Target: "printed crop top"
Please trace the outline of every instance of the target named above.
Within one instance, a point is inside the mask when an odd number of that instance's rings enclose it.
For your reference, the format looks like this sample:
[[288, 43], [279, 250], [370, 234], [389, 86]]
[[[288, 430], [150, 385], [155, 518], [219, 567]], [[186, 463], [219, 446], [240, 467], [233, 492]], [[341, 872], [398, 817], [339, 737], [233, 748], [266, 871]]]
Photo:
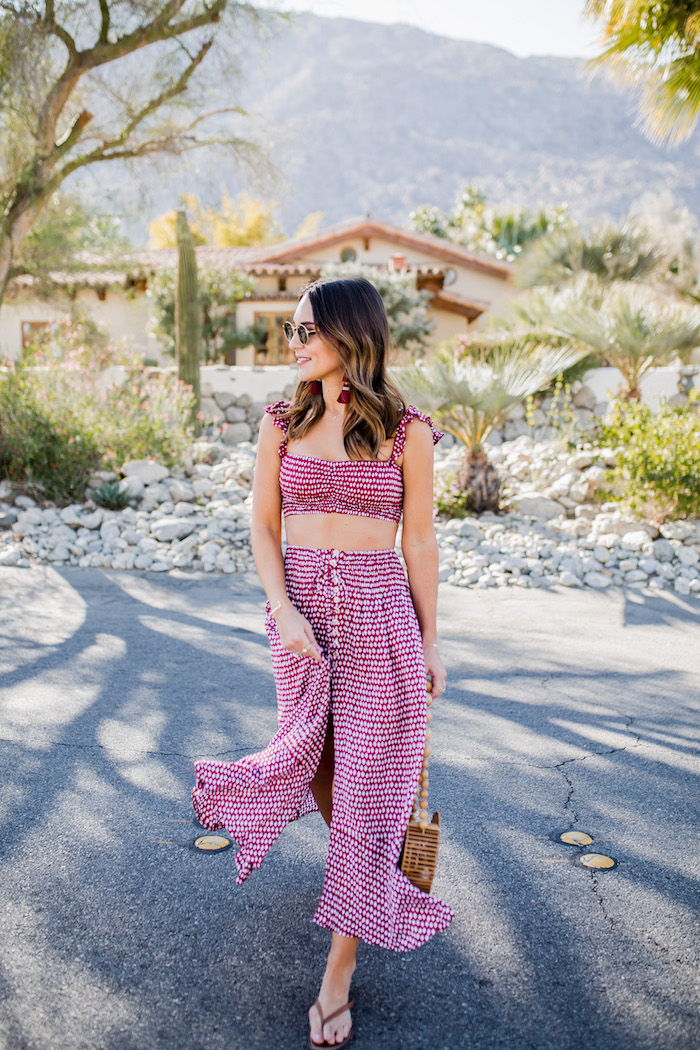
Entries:
[[386, 460], [327, 460], [288, 453], [286, 435], [289, 421], [283, 417], [289, 406], [288, 402], [281, 401], [264, 408], [285, 435], [278, 448], [281, 459], [280, 478], [283, 516], [306, 514], [337, 513], [380, 519], [399, 523], [403, 506], [403, 477], [401, 467], [395, 462], [404, 451], [407, 425], [414, 419], [420, 419], [430, 426], [435, 444], [444, 436], [434, 425], [431, 419], [413, 406], [408, 407], [398, 425], [390, 458]]

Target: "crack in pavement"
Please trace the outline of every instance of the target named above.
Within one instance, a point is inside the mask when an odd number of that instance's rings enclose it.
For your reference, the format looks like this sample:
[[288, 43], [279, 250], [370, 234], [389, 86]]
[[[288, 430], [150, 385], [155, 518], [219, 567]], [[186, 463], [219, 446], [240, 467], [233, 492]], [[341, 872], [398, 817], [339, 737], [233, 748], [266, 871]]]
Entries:
[[[162, 757], [177, 757], [192, 761], [199, 760], [196, 755], [178, 752], [161, 751], [142, 749], [123, 749], [109, 745], [67, 742], [63, 741], [47, 741], [49, 747], [60, 747], [69, 749], [92, 750], [119, 751], [121, 755], [144, 755]], [[210, 757], [219, 758], [227, 755], [248, 754], [254, 754], [261, 749], [258, 745], [250, 745], [242, 747], [234, 748], [218, 752], [210, 753]], [[16, 741], [6, 741], [14, 743]]]
[[[611, 748], [603, 751], [591, 751], [587, 754], [566, 759], [552, 767], [540, 767], [543, 768], [554, 768], [560, 770], [570, 786], [573, 794], [573, 788], [569, 779], [564, 772], [562, 767], [570, 763], [584, 761], [592, 757], [604, 756], [626, 751], [632, 748], [642, 746], [641, 737], [637, 732], [633, 733], [634, 739], [632, 742], [624, 746]], [[627, 732], [632, 733], [631, 728], [632, 724], [635, 720], [635, 716], [624, 716], [628, 719], [621, 732]], [[568, 800], [565, 804], [566, 809]]]
[[591, 886], [597, 902], [604, 918], [613, 931], [617, 922], [607, 911], [603, 897], [598, 885], [598, 874], [593, 870], [590, 871], [591, 881]]
[[[628, 750], [628, 749], [641, 746], [641, 736], [630, 729], [636, 717], [627, 715], [623, 732], [628, 732], [635, 737], [630, 744], [578, 757], [565, 760], [554, 767], [561, 773], [567, 784], [567, 796], [564, 803], [564, 810], [569, 818], [569, 830], [572, 830], [579, 820], [578, 812], [573, 808], [575, 789], [573, 781], [564, 767], [574, 762], [579, 762], [595, 756], [612, 754]], [[613, 931], [618, 921], [607, 910], [604, 898], [598, 883], [598, 873], [592, 868], [589, 872], [590, 878], [590, 885], [602, 915], [609, 928]]]

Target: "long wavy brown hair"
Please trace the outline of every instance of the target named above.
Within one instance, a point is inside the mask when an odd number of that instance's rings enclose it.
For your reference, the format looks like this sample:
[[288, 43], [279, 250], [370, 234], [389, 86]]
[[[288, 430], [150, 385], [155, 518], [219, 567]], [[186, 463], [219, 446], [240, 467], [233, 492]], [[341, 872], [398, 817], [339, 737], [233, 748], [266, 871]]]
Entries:
[[[372, 283], [362, 276], [315, 282], [303, 290], [301, 297], [309, 295], [315, 327], [322, 337], [338, 351], [349, 387], [349, 399], [345, 414], [343, 436], [346, 451], [350, 459], [377, 459], [383, 443], [393, 435], [405, 410], [405, 404], [397, 388], [387, 374], [387, 364], [392, 343], [387, 316], [382, 298]], [[299, 381], [287, 414], [289, 420], [288, 435], [289, 440], [302, 438], [325, 412], [323, 393], [312, 393], [310, 382]]]

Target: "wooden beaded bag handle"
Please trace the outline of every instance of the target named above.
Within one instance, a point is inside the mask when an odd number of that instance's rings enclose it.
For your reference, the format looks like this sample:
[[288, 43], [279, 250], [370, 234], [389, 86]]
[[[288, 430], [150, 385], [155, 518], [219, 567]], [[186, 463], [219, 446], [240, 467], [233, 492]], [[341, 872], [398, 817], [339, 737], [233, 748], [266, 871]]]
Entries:
[[[426, 741], [418, 791], [415, 797], [399, 863], [401, 872], [418, 888], [429, 893], [432, 885], [437, 865], [440, 831], [440, 814], [435, 812], [428, 822], [428, 761], [432, 750], [429, 742], [432, 734], [429, 725], [426, 731]], [[427, 686], [428, 696], [427, 703], [429, 708], [433, 700], [430, 694], [432, 688], [432, 682], [428, 679]], [[427, 723], [431, 721], [431, 711], [427, 711]]]

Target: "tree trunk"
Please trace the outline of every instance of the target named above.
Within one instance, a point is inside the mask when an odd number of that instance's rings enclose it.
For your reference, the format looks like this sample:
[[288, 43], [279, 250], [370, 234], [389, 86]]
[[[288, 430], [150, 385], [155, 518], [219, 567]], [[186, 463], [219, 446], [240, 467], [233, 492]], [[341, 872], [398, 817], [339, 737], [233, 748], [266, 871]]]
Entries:
[[178, 210], [176, 224], [178, 252], [175, 311], [176, 341], [176, 356], [179, 379], [192, 388], [194, 396], [192, 423], [197, 429], [197, 416], [200, 405], [200, 374], [202, 323], [202, 316], [196, 260], [192, 235], [183, 210]]
[[458, 475], [458, 481], [461, 489], [469, 493], [468, 508], [477, 514], [487, 511], [497, 512], [499, 507], [501, 483], [496, 471], [483, 450], [474, 451], [468, 450], [465, 456], [465, 462]]
[[0, 231], [0, 306], [4, 297], [21, 244], [35, 221], [43, 204], [43, 198], [32, 204], [21, 202], [16, 202], [5, 220], [4, 225]]

